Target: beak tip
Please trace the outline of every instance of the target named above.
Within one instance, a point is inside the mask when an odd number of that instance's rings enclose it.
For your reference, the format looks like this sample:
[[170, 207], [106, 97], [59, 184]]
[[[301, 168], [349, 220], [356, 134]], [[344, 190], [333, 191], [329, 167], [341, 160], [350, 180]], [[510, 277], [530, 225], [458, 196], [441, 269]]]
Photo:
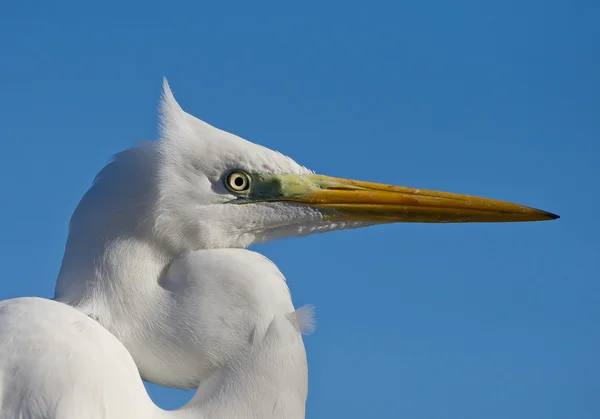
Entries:
[[538, 219], [541, 220], [546, 221], [558, 219], [561, 217], [557, 214], [541, 210], [538, 210], [542, 218]]

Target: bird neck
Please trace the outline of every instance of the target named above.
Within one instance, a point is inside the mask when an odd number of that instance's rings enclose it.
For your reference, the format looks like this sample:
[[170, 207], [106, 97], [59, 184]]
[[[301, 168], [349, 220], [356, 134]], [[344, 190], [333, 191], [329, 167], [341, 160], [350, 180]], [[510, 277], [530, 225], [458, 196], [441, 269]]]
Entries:
[[201, 383], [193, 398], [180, 410], [184, 419], [209, 418], [227, 418], [238, 417], [268, 419], [303, 419], [305, 415], [305, 407], [308, 388], [307, 365], [305, 349], [300, 332], [285, 315], [274, 318], [263, 336], [256, 336], [258, 332], [253, 335], [251, 349], [229, 362]]
[[166, 249], [162, 249], [154, 237], [152, 212], [157, 193], [153, 186], [156, 175], [156, 151], [152, 144], [122, 152], [98, 174], [93, 184], [81, 200], [72, 217], [65, 251], [55, 290], [55, 299], [74, 306], [97, 320], [111, 331], [111, 324], [132, 311], [132, 303], [143, 301], [143, 297], [150, 295], [157, 286], [158, 278], [175, 255]]
[[167, 255], [156, 250], [152, 245], [133, 237], [101, 240], [95, 243], [89, 240], [68, 244], [59, 274], [55, 291], [55, 299], [73, 306], [98, 321], [110, 330], [112, 325], [126, 319], [135, 309], [135, 303], [147, 304], [151, 301], [144, 300], [154, 294], [161, 273], [168, 264], [170, 259]]

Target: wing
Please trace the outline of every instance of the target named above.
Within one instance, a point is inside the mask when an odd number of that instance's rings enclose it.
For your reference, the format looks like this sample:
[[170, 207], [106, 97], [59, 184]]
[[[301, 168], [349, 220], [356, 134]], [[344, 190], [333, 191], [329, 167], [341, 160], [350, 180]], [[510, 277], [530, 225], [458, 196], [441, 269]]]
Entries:
[[37, 298], [19, 298], [0, 302], [0, 419], [52, 419], [151, 418], [159, 409], [150, 400], [144, 388], [135, 365], [129, 354], [119, 341], [95, 321], [70, 306], [54, 301]]

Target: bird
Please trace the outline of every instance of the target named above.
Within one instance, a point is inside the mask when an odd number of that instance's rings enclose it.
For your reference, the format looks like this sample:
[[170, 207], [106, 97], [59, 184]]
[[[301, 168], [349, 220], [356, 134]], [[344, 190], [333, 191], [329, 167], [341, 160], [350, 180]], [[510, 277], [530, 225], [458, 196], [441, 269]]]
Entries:
[[428, 223], [541, 221], [559, 218], [554, 214], [527, 206], [479, 197], [319, 175], [282, 154], [212, 126], [181, 109], [165, 78], [159, 109], [159, 138], [119, 153], [101, 170], [73, 213], [53, 301], [33, 297], [3, 301], [0, 309], [0, 417], [43, 418], [115, 418], [156, 417], [167, 414], [152, 404], [142, 390], [141, 379], [165, 386], [198, 389], [190, 403], [172, 414], [184, 417], [303, 418], [308, 385], [305, 350], [300, 335], [311, 323], [312, 309], [294, 309], [284, 277], [270, 260], [244, 249], [256, 243], [291, 237], [398, 222], [421, 222]]

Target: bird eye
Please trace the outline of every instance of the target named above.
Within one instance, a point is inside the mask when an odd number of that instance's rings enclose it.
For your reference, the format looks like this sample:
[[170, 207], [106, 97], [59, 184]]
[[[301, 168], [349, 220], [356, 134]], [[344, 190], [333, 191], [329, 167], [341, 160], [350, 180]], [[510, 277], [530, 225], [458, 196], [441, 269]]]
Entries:
[[241, 171], [237, 170], [233, 171], [227, 176], [225, 184], [226, 184], [227, 188], [233, 192], [242, 192], [248, 190], [250, 186], [250, 178], [248, 174]]

